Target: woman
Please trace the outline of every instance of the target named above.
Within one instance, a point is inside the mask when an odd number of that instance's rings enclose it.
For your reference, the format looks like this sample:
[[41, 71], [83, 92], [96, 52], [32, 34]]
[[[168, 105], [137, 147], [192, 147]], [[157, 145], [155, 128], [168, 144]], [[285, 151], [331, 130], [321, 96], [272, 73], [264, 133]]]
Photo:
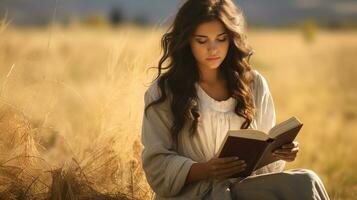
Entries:
[[252, 69], [248, 61], [252, 51], [248, 45], [244, 33], [244, 21], [242, 13], [231, 0], [188, 0], [179, 10], [169, 31], [162, 38], [163, 55], [158, 66], [158, 77], [145, 93], [145, 110], [142, 129], [142, 141], [144, 148], [142, 155], [143, 166], [148, 182], [156, 194], [156, 199], [329, 199], [321, 180], [313, 171], [304, 169], [284, 171], [285, 161], [293, 161], [296, 157], [299, 147], [296, 141], [284, 145], [273, 154], [280, 160], [253, 172], [251, 176], [242, 180], [238, 178], [228, 178], [232, 175], [245, 169], [245, 161], [238, 158], [217, 158], [216, 153], [228, 129], [244, 129], [251, 128], [267, 131], [275, 125], [275, 113], [273, 101], [268, 85], [264, 77], [257, 71]]

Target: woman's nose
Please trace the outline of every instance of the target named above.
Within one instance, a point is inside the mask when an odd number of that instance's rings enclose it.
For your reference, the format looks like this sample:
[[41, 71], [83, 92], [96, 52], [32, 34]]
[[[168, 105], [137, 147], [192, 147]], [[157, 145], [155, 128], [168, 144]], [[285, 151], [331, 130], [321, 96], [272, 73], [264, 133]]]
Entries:
[[214, 42], [210, 42], [208, 46], [208, 53], [210, 53], [212, 55], [216, 54], [218, 50], [218, 47], [216, 43]]

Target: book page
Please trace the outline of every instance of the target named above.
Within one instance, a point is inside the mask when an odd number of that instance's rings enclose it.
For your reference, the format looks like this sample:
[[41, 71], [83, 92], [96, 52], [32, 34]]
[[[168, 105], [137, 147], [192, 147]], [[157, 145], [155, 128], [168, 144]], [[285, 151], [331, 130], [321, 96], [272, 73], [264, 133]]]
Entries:
[[296, 117], [292, 117], [280, 123], [275, 126], [269, 131], [269, 135], [271, 138], [275, 138], [279, 135], [285, 132], [298, 126], [302, 124]]
[[228, 131], [228, 135], [235, 137], [247, 138], [252, 139], [258, 140], [265, 141], [269, 139], [269, 135], [268, 134], [258, 130], [250, 129], [242, 129], [238, 130], [230, 130]]

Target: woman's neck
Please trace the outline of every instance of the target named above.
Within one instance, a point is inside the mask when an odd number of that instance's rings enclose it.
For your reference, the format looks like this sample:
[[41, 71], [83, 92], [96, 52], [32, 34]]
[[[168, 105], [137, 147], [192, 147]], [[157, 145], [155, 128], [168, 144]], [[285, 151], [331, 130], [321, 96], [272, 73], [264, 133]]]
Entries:
[[223, 77], [222, 78], [219, 72], [218, 68], [215, 69], [199, 69], [199, 83], [202, 83], [210, 85], [222, 81]]

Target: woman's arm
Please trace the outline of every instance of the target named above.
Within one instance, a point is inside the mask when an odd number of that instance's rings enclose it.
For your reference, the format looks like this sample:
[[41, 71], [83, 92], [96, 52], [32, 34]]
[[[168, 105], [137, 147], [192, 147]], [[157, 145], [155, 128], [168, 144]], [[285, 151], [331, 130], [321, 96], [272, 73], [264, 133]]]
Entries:
[[[196, 162], [189, 158], [180, 155], [174, 150], [172, 137], [170, 131], [170, 127], [172, 120], [172, 116], [170, 115], [168, 102], [162, 103], [148, 108], [146, 115], [143, 116], [142, 133], [141, 137], [144, 148], [142, 154], [142, 164], [148, 183], [155, 192], [157, 194], [162, 197], [171, 197], [177, 195], [181, 190], [185, 183], [186, 178], [192, 164]], [[153, 85], [145, 94], [145, 107], [154, 100], [158, 98], [156, 90]]]
[[296, 159], [298, 151], [299, 151], [299, 144], [297, 141], [293, 141], [293, 142], [286, 144], [283, 145], [278, 149], [274, 151], [273, 155], [278, 158], [285, 161], [290, 162], [294, 161]]
[[186, 179], [186, 183], [189, 183], [206, 179], [208, 178], [208, 174], [207, 170], [206, 163], [194, 163], [191, 167], [187, 177]]
[[189, 183], [202, 180], [209, 178], [213, 178], [222, 180], [227, 178], [235, 174], [245, 170], [246, 165], [244, 161], [239, 159], [238, 157], [233, 157], [219, 158], [215, 157], [213, 158], [207, 162], [201, 163], [195, 163], [191, 166], [190, 170], [186, 179], [186, 183]]

